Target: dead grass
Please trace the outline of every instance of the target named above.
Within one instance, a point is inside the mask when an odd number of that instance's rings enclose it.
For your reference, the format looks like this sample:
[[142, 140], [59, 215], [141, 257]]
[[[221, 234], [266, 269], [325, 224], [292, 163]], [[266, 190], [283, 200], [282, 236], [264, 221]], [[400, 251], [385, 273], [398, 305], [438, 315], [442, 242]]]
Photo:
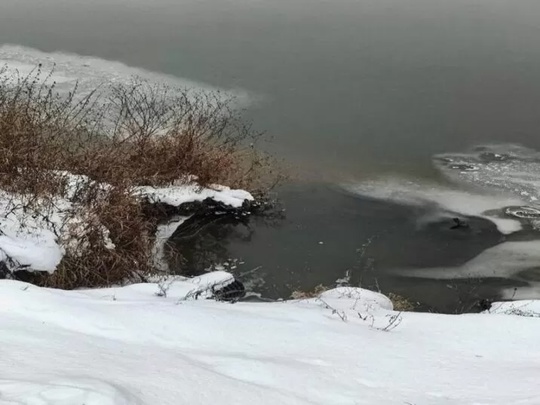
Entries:
[[407, 312], [414, 311], [417, 305], [416, 304], [405, 297], [402, 296], [394, 293], [390, 293], [389, 292], [388, 297], [391, 301], [393, 305], [394, 310], [400, 312]]
[[297, 290], [292, 292], [291, 297], [291, 298], [296, 300], [305, 299], [316, 298], [326, 291], [328, 291], [329, 288], [321, 284], [319, 284], [311, 290], [309, 291], [303, 291]]
[[[78, 97], [76, 88], [68, 95], [58, 95], [55, 86], [39, 67], [27, 77], [9, 77], [0, 70], [0, 189], [25, 196], [29, 210], [45, 210], [57, 197], [66, 195], [66, 176], [59, 175], [58, 170], [86, 176], [70, 197], [74, 211], [86, 219], [78, 248], [68, 252], [54, 274], [40, 278], [40, 284], [61, 288], [93, 287], [117, 284], [152, 271], [150, 256], [156, 219], [149, 216], [130, 191], [137, 185], [163, 186], [195, 177], [200, 185], [223, 184], [264, 192], [279, 178], [271, 158], [255, 150], [254, 145], [260, 135], [244, 122], [234, 107], [234, 100], [215, 93], [203, 93], [135, 80], [129, 85], [111, 85], [106, 92], [94, 92], [83, 97]], [[104, 243], [103, 228], [110, 231], [109, 237], [114, 249]], [[110, 185], [104, 192], [101, 182]]]

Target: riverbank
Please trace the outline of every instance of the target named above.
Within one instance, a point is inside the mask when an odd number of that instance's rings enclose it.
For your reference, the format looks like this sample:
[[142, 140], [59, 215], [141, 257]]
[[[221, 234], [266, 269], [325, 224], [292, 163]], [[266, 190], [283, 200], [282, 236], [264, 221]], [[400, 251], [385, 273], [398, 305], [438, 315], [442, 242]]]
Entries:
[[[111, 78], [98, 85], [88, 78], [79, 93], [79, 84], [59, 75], [55, 68], [40, 63], [33, 67], [21, 64], [0, 66], [0, 148], [3, 158], [0, 163], [0, 209], [2, 213], [0, 245], [1, 277], [28, 280], [38, 285], [64, 289], [103, 287], [139, 281], [163, 270], [157, 257], [160, 252], [158, 236], [162, 237], [163, 225], [173, 216], [189, 216], [201, 206], [210, 204], [216, 213], [237, 209], [240, 215], [248, 215], [255, 198], [244, 187], [264, 196], [266, 178], [275, 182], [269, 156], [257, 150], [254, 144], [260, 136], [242, 118], [233, 99], [218, 92], [173, 87], [167, 83], [150, 81], [135, 77], [118, 82]], [[57, 80], [66, 87], [60, 90]]]

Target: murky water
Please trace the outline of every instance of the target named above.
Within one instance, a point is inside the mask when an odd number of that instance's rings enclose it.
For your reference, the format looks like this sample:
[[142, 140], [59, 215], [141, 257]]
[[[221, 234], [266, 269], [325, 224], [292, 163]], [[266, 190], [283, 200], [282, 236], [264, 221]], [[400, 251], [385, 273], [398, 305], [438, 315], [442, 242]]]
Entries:
[[[512, 238], [531, 239], [534, 226], [525, 224], [516, 236], [509, 236], [510, 217], [500, 212], [503, 206], [535, 205], [523, 192], [531, 194], [537, 187], [529, 177], [528, 187], [500, 186], [508, 183], [505, 170], [478, 173], [462, 165], [441, 173], [440, 163], [447, 153], [460, 153], [477, 144], [518, 143], [540, 150], [540, 42], [538, 38], [540, 3], [534, 0], [374, 0], [152, 0], [2, 0], [0, 7], [0, 44], [15, 44], [48, 52], [58, 51], [106, 59], [204, 85], [234, 90], [249, 97], [248, 117], [274, 140], [265, 145], [287, 160], [302, 180], [279, 191], [287, 214], [280, 224], [256, 223], [249, 229], [238, 228], [224, 239], [228, 256], [246, 261], [237, 270], [250, 273], [258, 291], [272, 297], [289, 295], [291, 289], [333, 283], [349, 270], [351, 282], [403, 293], [426, 304], [449, 309], [468, 288], [455, 288], [447, 281], [402, 277], [409, 269], [453, 267], [466, 274], [464, 266], [484, 251]], [[472, 284], [468, 296], [509, 295], [517, 285], [524, 292], [525, 278], [507, 274]], [[467, 199], [483, 186], [490, 186], [492, 198], [469, 204]], [[469, 220], [468, 230], [451, 230], [453, 211]], [[463, 194], [429, 194], [429, 188], [448, 188], [448, 181]], [[456, 162], [450, 164], [493, 164], [469, 156], [470, 163]], [[402, 193], [399, 199], [387, 194], [388, 184]], [[534, 162], [522, 167], [534, 179]], [[347, 183], [347, 191], [335, 186]], [[442, 203], [444, 210], [432, 209]], [[434, 155], [440, 158], [432, 165]]]

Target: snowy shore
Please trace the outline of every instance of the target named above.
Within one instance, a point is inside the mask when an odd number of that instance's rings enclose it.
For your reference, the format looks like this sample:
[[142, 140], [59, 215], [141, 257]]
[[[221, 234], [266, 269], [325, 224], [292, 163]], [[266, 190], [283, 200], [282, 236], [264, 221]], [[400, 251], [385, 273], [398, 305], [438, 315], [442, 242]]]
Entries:
[[410, 404], [421, 405], [540, 404], [540, 386], [537, 381], [540, 356], [538, 345], [540, 306], [537, 302], [517, 302], [509, 304], [495, 304], [491, 313], [452, 316], [421, 313], [399, 313], [392, 311], [390, 301], [382, 295], [365, 290], [352, 288], [332, 290], [315, 299], [270, 303], [224, 303], [195, 297], [194, 293], [229, 277], [226, 272], [168, 284], [166, 297], [159, 293], [163, 286], [149, 283], [124, 287], [83, 291], [50, 290], [15, 281], [0, 281], [0, 327], [2, 331], [2, 347], [0, 385], [0, 404], [111, 405], [137, 405], [278, 404]]

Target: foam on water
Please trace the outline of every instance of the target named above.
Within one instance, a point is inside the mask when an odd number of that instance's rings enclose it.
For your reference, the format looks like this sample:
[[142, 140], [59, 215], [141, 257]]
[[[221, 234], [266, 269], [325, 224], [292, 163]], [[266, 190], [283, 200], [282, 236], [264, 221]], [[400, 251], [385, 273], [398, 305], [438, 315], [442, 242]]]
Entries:
[[241, 106], [246, 106], [249, 102], [250, 96], [246, 91], [238, 89], [230, 90], [221, 89], [202, 83], [182, 78], [128, 66], [122, 63], [93, 57], [58, 52], [48, 53], [34, 49], [15, 45], [2, 45], [0, 49], [0, 68], [6, 67], [9, 75], [23, 78], [36, 71], [38, 64], [42, 66], [43, 78], [52, 72], [48, 82], [56, 82], [56, 87], [59, 92], [73, 90], [74, 86], [78, 84], [78, 95], [85, 95], [99, 87], [106, 90], [106, 85], [112, 83], [123, 83], [127, 84], [135, 77], [139, 78], [152, 83], [162, 83], [174, 87], [221, 93], [224, 99], [234, 97], [236, 102]]

